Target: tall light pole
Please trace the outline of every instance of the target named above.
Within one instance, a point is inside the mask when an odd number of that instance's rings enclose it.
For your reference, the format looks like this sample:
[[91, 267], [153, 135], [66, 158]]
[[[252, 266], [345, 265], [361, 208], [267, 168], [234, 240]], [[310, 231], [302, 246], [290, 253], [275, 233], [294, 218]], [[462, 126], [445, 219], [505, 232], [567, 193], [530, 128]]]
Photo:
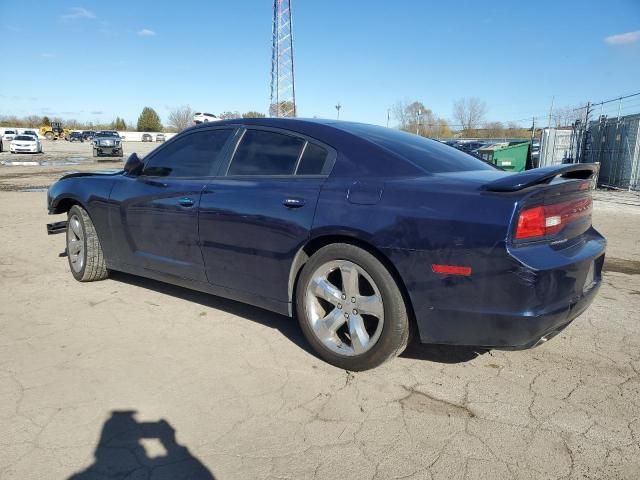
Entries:
[[342, 107], [340, 103], [338, 101], [338, 103], [335, 107], [337, 111], [337, 118], [339, 121], [340, 110]]
[[387, 125], [386, 123], [387, 128], [389, 127], [390, 117], [390, 113], [391, 109], [389, 107], [387, 110]]
[[420, 135], [420, 129], [421, 121], [422, 111], [420, 108], [417, 112], [417, 117], [416, 134], [419, 135]]

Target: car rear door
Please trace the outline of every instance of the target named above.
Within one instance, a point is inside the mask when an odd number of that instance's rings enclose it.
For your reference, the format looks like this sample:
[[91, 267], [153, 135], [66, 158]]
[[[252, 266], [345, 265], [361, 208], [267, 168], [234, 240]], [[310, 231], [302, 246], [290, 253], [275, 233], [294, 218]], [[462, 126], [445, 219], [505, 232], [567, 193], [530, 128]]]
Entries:
[[229, 160], [222, 165], [220, 174], [205, 187], [201, 197], [199, 223], [200, 239], [207, 277], [211, 284], [262, 297], [278, 302], [288, 302], [289, 271], [296, 253], [308, 238], [320, 190], [335, 160], [335, 150], [307, 137], [277, 129], [250, 127], [240, 132]]
[[110, 198], [117, 206], [111, 219], [112, 229], [116, 235], [120, 261], [124, 264], [138, 269], [148, 269], [192, 280], [206, 282], [203, 260], [198, 242], [198, 209], [202, 191], [221, 162], [227, 145], [231, 142], [235, 130], [230, 128], [216, 129], [200, 129], [166, 143], [150, 155], [141, 174], [135, 177], [125, 177], [114, 185]]

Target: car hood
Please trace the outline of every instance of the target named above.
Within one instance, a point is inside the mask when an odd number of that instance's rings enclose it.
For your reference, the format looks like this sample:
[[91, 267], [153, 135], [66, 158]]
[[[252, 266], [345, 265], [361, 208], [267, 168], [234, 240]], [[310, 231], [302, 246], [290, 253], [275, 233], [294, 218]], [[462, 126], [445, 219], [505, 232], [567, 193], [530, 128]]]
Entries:
[[111, 176], [118, 175], [124, 173], [124, 169], [104, 169], [106, 170], [101, 170], [90, 172], [70, 172], [66, 174], [59, 179], [60, 180], [71, 178], [81, 177], [102, 176]]

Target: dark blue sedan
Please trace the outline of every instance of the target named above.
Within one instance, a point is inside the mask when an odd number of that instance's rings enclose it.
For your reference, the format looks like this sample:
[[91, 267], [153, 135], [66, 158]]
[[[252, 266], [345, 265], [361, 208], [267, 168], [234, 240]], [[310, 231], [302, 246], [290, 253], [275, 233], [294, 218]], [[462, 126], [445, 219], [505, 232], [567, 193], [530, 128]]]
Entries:
[[357, 370], [372, 368], [399, 354], [406, 347], [411, 331], [417, 330], [421, 342], [509, 349], [529, 348], [554, 336], [588, 307], [600, 286], [606, 241], [591, 225], [591, 188], [598, 168], [592, 164], [564, 165], [509, 174], [449, 146], [401, 131], [358, 123], [289, 119], [239, 119], [199, 125], [180, 133], [140, 161], [134, 153], [128, 160], [123, 171], [116, 173], [76, 173], [65, 176], [48, 190], [49, 214], [68, 214], [67, 221], [48, 224], [49, 233], [66, 232], [68, 261], [73, 275], [79, 281], [101, 280], [113, 270], [144, 276], [244, 302], [297, 318], [305, 335], [319, 356], [342, 369]]

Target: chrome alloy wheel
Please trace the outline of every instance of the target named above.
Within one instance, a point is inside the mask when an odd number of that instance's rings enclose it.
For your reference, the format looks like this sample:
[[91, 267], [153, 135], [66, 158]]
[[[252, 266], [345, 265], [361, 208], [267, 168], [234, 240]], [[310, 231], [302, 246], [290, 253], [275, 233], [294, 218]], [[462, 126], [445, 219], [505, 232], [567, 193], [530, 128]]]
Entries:
[[371, 277], [364, 269], [352, 262], [345, 260], [334, 260], [324, 264], [314, 272], [306, 288], [304, 304], [307, 318], [317, 339], [326, 347], [335, 353], [346, 356], [359, 355], [371, 349], [377, 342], [382, 332], [384, 321], [384, 306], [380, 291]]
[[67, 251], [72, 269], [77, 273], [81, 271], [84, 265], [85, 260], [84, 249], [85, 251], [84, 242], [84, 236], [82, 228], [81, 221], [77, 215], [73, 215], [68, 219], [67, 238]]

